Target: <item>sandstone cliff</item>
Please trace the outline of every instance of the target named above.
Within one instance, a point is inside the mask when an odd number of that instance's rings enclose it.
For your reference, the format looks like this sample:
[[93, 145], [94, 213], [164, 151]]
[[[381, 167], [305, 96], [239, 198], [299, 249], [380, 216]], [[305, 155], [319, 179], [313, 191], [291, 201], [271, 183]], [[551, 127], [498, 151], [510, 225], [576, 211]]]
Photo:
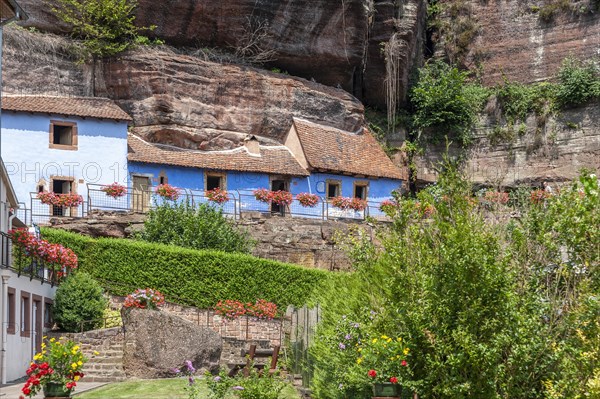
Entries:
[[8, 93], [68, 95], [92, 95], [92, 86], [96, 86], [96, 95], [107, 96], [117, 101], [134, 119], [135, 131], [150, 141], [167, 143], [188, 148], [217, 149], [236, 147], [247, 132], [273, 140], [280, 140], [290, 127], [293, 116], [311, 119], [352, 131], [356, 130], [364, 124], [363, 105], [345, 91], [298, 78], [245, 66], [223, 65], [192, 56], [178, 53], [168, 48], [143, 48], [99, 65], [92, 84], [92, 67], [75, 63], [72, 41], [59, 36], [29, 32], [22, 29], [6, 28], [5, 75], [4, 91]]
[[[406, 95], [409, 70], [419, 58], [424, 31], [425, 15], [425, 2], [421, 0], [393, 1], [389, 0], [241, 0], [216, 2], [207, 0], [173, 0], [167, 1], [139, 0], [135, 22], [140, 26], [157, 26], [152, 34], [167, 41], [168, 44], [196, 48], [206, 46], [234, 50], [253, 37], [260, 39], [258, 44], [263, 50], [273, 52], [270, 64], [297, 76], [335, 87], [339, 87], [375, 106], [385, 106], [384, 82], [385, 78], [385, 60], [381, 53], [381, 43], [387, 42], [397, 32], [402, 44], [401, 60], [402, 98]], [[46, 4], [37, 0], [22, 0], [20, 3], [32, 17], [24, 24], [47, 32], [60, 33], [68, 32], [68, 28], [54, 17]]]
[[[596, 104], [564, 111], [559, 115], [549, 118], [543, 127], [539, 127], [535, 117], [528, 118], [525, 131], [520, 134], [516, 131], [512, 137], [499, 138], [495, 136], [495, 123], [486, 117], [481, 119], [474, 144], [465, 151], [461, 151], [454, 147], [450, 150], [452, 155], [460, 155], [465, 157], [465, 172], [474, 183], [487, 186], [502, 187], [524, 185], [541, 186], [543, 180], [558, 185], [571, 181], [577, 177], [581, 168], [600, 169], [600, 107]], [[433, 166], [440, 162], [446, 146], [439, 145], [429, 147], [423, 156], [417, 160], [417, 176], [421, 184], [429, 183], [436, 180], [436, 174]]]

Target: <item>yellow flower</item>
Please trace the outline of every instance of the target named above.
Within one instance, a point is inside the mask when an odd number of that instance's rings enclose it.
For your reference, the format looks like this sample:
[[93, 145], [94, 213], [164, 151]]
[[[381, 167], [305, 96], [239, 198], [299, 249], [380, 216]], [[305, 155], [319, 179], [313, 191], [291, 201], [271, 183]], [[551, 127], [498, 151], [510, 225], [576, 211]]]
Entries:
[[79, 366], [82, 366], [83, 364], [83, 363], [81, 360], [77, 362], [78, 367]]
[[42, 355], [43, 354], [39, 353], [37, 354], [33, 357], [34, 361], [35, 359], [36, 361], [41, 359], [42, 357]]
[[377, 342], [377, 338], [374, 338], [372, 341], [372, 343], [376, 343]]
[[98, 351], [94, 351], [93, 354], [95, 355], [99, 355], [99, 352]]
[[72, 355], [76, 355], [77, 353], [77, 351], [76, 350], [72, 350], [71, 353]]
[[51, 338], [50, 341], [51, 342], [55, 342], [55, 338]]
[[385, 335], [382, 335], [381, 338], [383, 339], [387, 339], [389, 338]]
[[80, 347], [77, 345], [75, 345], [72, 350], [74, 351], [78, 351]]
[[78, 365], [78, 364], [74, 362], [74, 363], [71, 364], [71, 368], [73, 369], [77, 369]]
[[358, 348], [357, 351], [360, 352], [362, 351], [362, 348]]
[[405, 348], [403, 351], [404, 356], [405, 355], [408, 355], [409, 351], [409, 348]]
[[80, 377], [80, 376], [77, 375], [73, 377], [74, 381], [77, 381], [75, 382], [79, 381]]
[[392, 343], [392, 339], [390, 338], [388, 338], [386, 342], [390, 343], [391, 341]]
[[397, 342], [401, 342], [402, 340], [401, 336], [400, 338], [399, 336], [397, 339]]
[[42, 349], [46, 347], [46, 344], [44, 343], [42, 343], [41, 346]]
[[363, 360], [363, 359], [364, 358], [360, 357], [356, 359], [358, 360], [356, 361], [359, 366]]

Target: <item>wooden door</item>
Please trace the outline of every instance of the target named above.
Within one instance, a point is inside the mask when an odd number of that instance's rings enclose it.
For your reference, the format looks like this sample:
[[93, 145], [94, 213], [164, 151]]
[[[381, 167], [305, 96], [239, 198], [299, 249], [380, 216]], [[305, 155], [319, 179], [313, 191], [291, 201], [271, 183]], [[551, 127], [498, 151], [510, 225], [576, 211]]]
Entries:
[[151, 185], [149, 177], [141, 176], [133, 176], [132, 208], [133, 212], [147, 212], [149, 208], [150, 204], [151, 194]]

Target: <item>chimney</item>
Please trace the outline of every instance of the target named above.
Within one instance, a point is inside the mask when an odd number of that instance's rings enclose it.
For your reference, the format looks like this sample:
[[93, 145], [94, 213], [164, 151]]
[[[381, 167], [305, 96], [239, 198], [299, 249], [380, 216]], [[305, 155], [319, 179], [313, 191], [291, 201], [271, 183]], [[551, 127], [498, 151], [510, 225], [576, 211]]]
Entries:
[[248, 135], [244, 140], [244, 144], [247, 150], [250, 154], [256, 155], [260, 155], [260, 144], [256, 136], [252, 135]]

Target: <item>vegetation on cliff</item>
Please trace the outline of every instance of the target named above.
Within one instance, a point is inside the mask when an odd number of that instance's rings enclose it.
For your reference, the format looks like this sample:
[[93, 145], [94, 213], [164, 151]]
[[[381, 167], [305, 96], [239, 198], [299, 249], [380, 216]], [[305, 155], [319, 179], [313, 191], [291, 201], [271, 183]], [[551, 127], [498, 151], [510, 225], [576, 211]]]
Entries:
[[56, 0], [56, 6], [52, 6], [52, 11], [59, 19], [72, 27], [72, 31], [74, 38], [82, 40], [84, 51], [82, 59], [113, 56], [122, 52], [137, 44], [146, 44], [150, 43], [149, 39], [140, 33], [154, 27], [139, 27], [134, 24], [135, 17], [134, 12], [137, 6], [137, 0], [100, 0], [92, 1], [70, 0]]

